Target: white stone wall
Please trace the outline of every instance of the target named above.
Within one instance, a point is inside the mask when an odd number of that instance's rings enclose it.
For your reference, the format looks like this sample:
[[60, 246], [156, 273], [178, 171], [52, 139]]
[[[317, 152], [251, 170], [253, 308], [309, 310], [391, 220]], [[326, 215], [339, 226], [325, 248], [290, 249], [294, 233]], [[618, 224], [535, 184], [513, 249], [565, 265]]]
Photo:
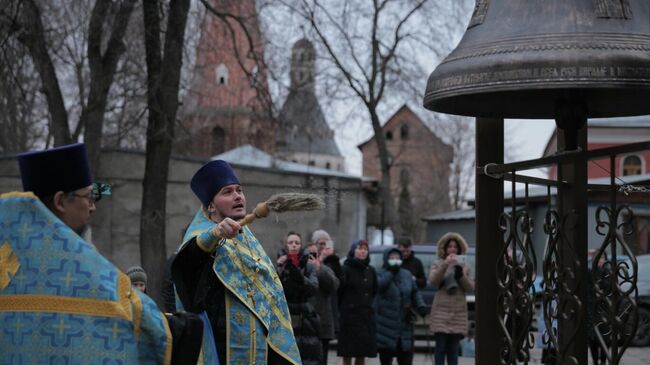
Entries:
[[[313, 231], [319, 228], [325, 229], [334, 237], [336, 251], [341, 255], [345, 255], [349, 246], [355, 239], [364, 238], [366, 203], [361, 188], [361, 178], [345, 178], [309, 175], [233, 165], [242, 183], [247, 200], [247, 210], [251, 210], [258, 203], [277, 193], [292, 192], [301, 192], [325, 195], [326, 209], [318, 212], [271, 213], [269, 217], [255, 222], [250, 226], [273, 260], [288, 230], [296, 231], [303, 235], [303, 241], [307, 243]], [[93, 242], [100, 252], [122, 269], [140, 263], [139, 234], [142, 182], [145, 158], [144, 153], [117, 151], [103, 151], [101, 170], [96, 180], [110, 183], [113, 187], [113, 195], [99, 201], [91, 222]], [[189, 188], [189, 181], [196, 170], [202, 165], [203, 161], [187, 159], [171, 159], [167, 200], [166, 241], [167, 256], [171, 254], [180, 244], [182, 231], [189, 223], [201, 204]], [[22, 190], [17, 163], [14, 158], [0, 158], [0, 192]]]

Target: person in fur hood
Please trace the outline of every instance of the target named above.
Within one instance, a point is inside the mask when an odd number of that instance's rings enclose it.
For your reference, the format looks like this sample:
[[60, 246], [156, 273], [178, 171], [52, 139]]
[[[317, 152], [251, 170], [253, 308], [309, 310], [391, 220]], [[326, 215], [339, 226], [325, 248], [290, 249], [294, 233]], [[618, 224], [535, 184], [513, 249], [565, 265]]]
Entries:
[[474, 289], [474, 283], [470, 276], [470, 269], [465, 263], [465, 256], [468, 250], [468, 246], [465, 240], [459, 233], [449, 232], [442, 236], [437, 244], [437, 251], [439, 259], [432, 264], [428, 279], [430, 283], [438, 289], [435, 294], [431, 310], [429, 325], [436, 341], [435, 352], [435, 365], [444, 365], [446, 357], [448, 365], [458, 365], [458, 348], [460, 340], [466, 335], [468, 328], [468, 317], [465, 293]]

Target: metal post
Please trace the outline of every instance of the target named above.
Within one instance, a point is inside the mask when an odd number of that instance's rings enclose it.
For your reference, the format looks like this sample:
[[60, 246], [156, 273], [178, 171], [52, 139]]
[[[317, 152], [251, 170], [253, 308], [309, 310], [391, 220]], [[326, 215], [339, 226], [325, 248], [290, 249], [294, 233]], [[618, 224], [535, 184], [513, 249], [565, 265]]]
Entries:
[[[476, 365], [491, 365], [500, 363], [499, 352], [501, 345], [499, 336], [494, 336], [498, 327], [497, 303], [495, 295], [498, 291], [496, 270], [498, 255], [501, 250], [497, 246], [502, 240], [500, 236], [498, 219], [503, 210], [503, 180], [493, 178], [483, 174], [476, 174], [476, 181], [476, 291]], [[489, 163], [503, 164], [504, 146], [504, 128], [503, 119], [491, 118], [476, 118], [476, 166], [482, 167]]]
[[[558, 165], [558, 180], [563, 180], [568, 183], [558, 186], [558, 200], [560, 216], [562, 220], [562, 227], [559, 251], [560, 257], [561, 273], [558, 284], [561, 292], [559, 298], [558, 332], [560, 351], [559, 355], [561, 363], [570, 363], [569, 358], [575, 359], [577, 364], [587, 364], [588, 359], [587, 326], [587, 287], [588, 283], [587, 252], [588, 248], [587, 233], [588, 208], [587, 203], [587, 161], [584, 153], [575, 158]], [[557, 140], [558, 144], [558, 151], [576, 147], [583, 151], [587, 151], [587, 127], [585, 122], [581, 127], [565, 130], [558, 128]]]

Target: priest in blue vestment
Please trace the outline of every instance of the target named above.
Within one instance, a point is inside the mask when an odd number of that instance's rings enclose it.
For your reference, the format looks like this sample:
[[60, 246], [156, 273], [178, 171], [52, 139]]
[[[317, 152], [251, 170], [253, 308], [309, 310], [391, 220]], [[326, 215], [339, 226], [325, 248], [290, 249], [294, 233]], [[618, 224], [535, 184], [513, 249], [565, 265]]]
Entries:
[[167, 320], [149, 296], [132, 289], [129, 278], [106, 259], [89, 243], [80, 237], [95, 209], [95, 204], [107, 190], [103, 187], [92, 182], [85, 145], [73, 144], [43, 151], [31, 152], [17, 155], [24, 192], [11, 192], [0, 195], [0, 364], [170, 364], [172, 357], [172, 338]]
[[172, 265], [172, 277], [177, 294], [184, 309], [202, 315], [206, 323], [203, 340], [202, 359], [205, 363], [213, 363], [217, 358], [221, 365], [230, 364], [302, 364], [292, 329], [290, 317], [283, 289], [273, 264], [257, 239], [247, 226], [241, 227], [237, 221], [245, 216], [245, 196], [239, 180], [228, 163], [220, 160], [214, 160], [201, 167], [192, 178], [190, 186], [202, 204], [190, 225]]

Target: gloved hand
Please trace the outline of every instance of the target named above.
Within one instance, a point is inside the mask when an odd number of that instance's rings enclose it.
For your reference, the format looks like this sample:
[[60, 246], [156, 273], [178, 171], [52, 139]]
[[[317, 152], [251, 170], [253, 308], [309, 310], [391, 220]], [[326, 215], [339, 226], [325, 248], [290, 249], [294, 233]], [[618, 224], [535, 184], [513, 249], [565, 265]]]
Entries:
[[463, 275], [463, 269], [460, 265], [456, 265], [454, 268], [455, 272], [454, 273], [454, 277], [456, 280], [460, 279]]

